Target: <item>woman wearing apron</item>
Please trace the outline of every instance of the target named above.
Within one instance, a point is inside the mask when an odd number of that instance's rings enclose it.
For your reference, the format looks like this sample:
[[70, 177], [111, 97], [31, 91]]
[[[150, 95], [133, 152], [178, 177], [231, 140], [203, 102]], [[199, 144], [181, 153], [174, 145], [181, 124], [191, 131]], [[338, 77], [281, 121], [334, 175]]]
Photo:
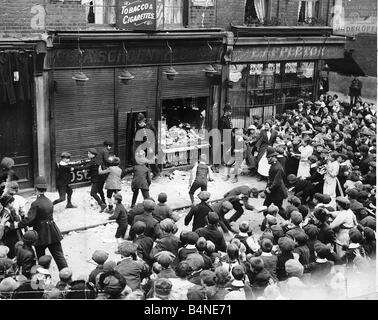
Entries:
[[262, 130], [261, 130], [259, 139], [256, 144], [256, 146], [258, 153], [257, 160], [258, 164], [258, 168], [257, 172], [264, 178], [268, 178], [270, 166], [266, 156], [266, 151], [269, 146], [273, 146], [276, 140], [278, 134], [276, 130], [272, 129], [272, 121], [266, 121]]
[[339, 168], [340, 166], [338, 161], [337, 160], [337, 154], [335, 153], [331, 153], [327, 163], [326, 166], [326, 172], [324, 175], [324, 177], [323, 194], [326, 194], [330, 196], [334, 199], [336, 197], [337, 177], [339, 172]]

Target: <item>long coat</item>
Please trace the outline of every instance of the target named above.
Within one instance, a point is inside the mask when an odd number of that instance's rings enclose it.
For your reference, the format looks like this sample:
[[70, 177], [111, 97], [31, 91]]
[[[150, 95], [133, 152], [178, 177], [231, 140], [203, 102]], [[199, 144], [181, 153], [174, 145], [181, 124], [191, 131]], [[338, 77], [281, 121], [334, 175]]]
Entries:
[[190, 209], [184, 220], [185, 225], [187, 226], [193, 218], [192, 232], [198, 229], [199, 228], [206, 226], [207, 222], [206, 218], [207, 218], [208, 213], [212, 211], [212, 209], [209, 204], [203, 201], [200, 202], [200, 203]]
[[269, 171], [269, 174], [267, 186], [270, 190], [271, 191], [270, 195], [270, 199], [274, 202], [276, 201], [280, 201], [284, 199], [288, 196], [287, 191], [287, 189], [284, 183], [284, 178], [285, 176], [284, 171], [280, 163], [276, 162], [276, 163], [272, 164]]
[[59, 229], [55, 223], [53, 219], [53, 203], [46, 196], [42, 194], [32, 203], [28, 213], [27, 217], [19, 223], [19, 229], [28, 226], [33, 227], [33, 230], [37, 231], [38, 235], [38, 239], [35, 246], [48, 246], [48, 245], [60, 242], [63, 238], [63, 237]]

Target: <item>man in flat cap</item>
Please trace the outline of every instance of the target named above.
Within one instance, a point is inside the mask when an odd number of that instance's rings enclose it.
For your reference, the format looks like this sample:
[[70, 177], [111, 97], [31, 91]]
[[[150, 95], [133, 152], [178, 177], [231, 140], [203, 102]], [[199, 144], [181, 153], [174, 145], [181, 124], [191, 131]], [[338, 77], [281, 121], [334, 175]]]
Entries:
[[34, 230], [29, 230], [24, 233], [22, 237], [22, 241], [16, 243], [15, 247], [17, 262], [17, 264], [20, 270], [20, 273], [24, 275], [25, 277], [30, 278], [31, 274], [30, 273], [31, 269], [36, 263], [36, 257], [33, 246], [34, 246], [38, 238], [38, 233]]
[[[143, 205], [144, 211], [143, 213], [134, 217], [133, 225], [138, 221], [142, 221], [146, 224], [146, 228], [144, 234], [149, 237], [150, 237], [154, 240], [159, 236], [160, 232], [160, 228], [159, 223], [152, 215], [152, 213], [155, 207], [155, 202], [151, 200], [148, 199], [143, 201]], [[130, 233], [130, 239], [133, 240], [135, 236], [135, 234], [133, 228], [131, 228]]]
[[248, 203], [248, 199], [253, 197], [253, 188], [247, 185], [243, 185], [234, 188], [224, 194], [224, 198], [225, 200], [230, 202], [235, 210], [236, 211], [228, 220], [229, 223], [236, 221], [244, 214], [244, 208], [247, 210], [254, 210], [254, 207]]
[[137, 253], [138, 245], [126, 240], [126, 241], [120, 244], [118, 248], [118, 251], [121, 255], [123, 259], [117, 264], [115, 270], [122, 274], [126, 279], [127, 284], [133, 291], [141, 288], [141, 283], [144, 278], [148, 276], [149, 268], [147, 264], [142, 260], [137, 258]]
[[189, 224], [193, 218], [192, 232], [206, 225], [206, 219], [207, 215], [212, 209], [210, 205], [206, 202], [210, 199], [211, 194], [207, 191], [202, 191], [198, 194], [198, 198], [202, 201], [200, 203], [194, 206], [193, 205], [184, 220], [184, 222], [185, 226], [190, 225]]

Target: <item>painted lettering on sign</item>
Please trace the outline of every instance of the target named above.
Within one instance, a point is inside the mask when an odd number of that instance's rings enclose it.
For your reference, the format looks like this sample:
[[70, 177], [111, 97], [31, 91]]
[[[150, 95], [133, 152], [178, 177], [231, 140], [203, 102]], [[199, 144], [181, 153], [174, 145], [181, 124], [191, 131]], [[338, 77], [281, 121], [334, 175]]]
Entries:
[[116, 9], [116, 24], [117, 28], [121, 29], [134, 30], [156, 30], [156, 0], [137, 0], [135, 1], [118, 1]]
[[344, 54], [344, 48], [341, 46], [329, 46], [324, 47], [319, 45], [320, 46], [306, 46], [278, 47], [272, 47], [268, 49], [267, 47], [238, 47], [234, 48], [232, 62], [239, 62], [264, 61], [270, 60], [272, 61], [289, 60], [301, 60], [328, 59], [343, 58]]
[[71, 172], [71, 179], [70, 183], [78, 183], [82, 182], [89, 181], [88, 170], [76, 170]]

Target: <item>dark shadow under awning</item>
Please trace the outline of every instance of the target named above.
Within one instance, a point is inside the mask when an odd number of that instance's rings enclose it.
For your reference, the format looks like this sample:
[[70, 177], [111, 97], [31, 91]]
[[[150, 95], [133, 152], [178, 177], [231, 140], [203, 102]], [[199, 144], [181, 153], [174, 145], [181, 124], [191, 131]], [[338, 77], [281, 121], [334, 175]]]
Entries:
[[326, 64], [327, 64], [332, 72], [336, 72], [343, 75], [350, 76], [365, 76], [364, 72], [359, 65], [354, 59], [352, 56], [352, 52], [348, 51], [344, 51], [344, 58], [342, 59], [333, 59], [325, 60]]

